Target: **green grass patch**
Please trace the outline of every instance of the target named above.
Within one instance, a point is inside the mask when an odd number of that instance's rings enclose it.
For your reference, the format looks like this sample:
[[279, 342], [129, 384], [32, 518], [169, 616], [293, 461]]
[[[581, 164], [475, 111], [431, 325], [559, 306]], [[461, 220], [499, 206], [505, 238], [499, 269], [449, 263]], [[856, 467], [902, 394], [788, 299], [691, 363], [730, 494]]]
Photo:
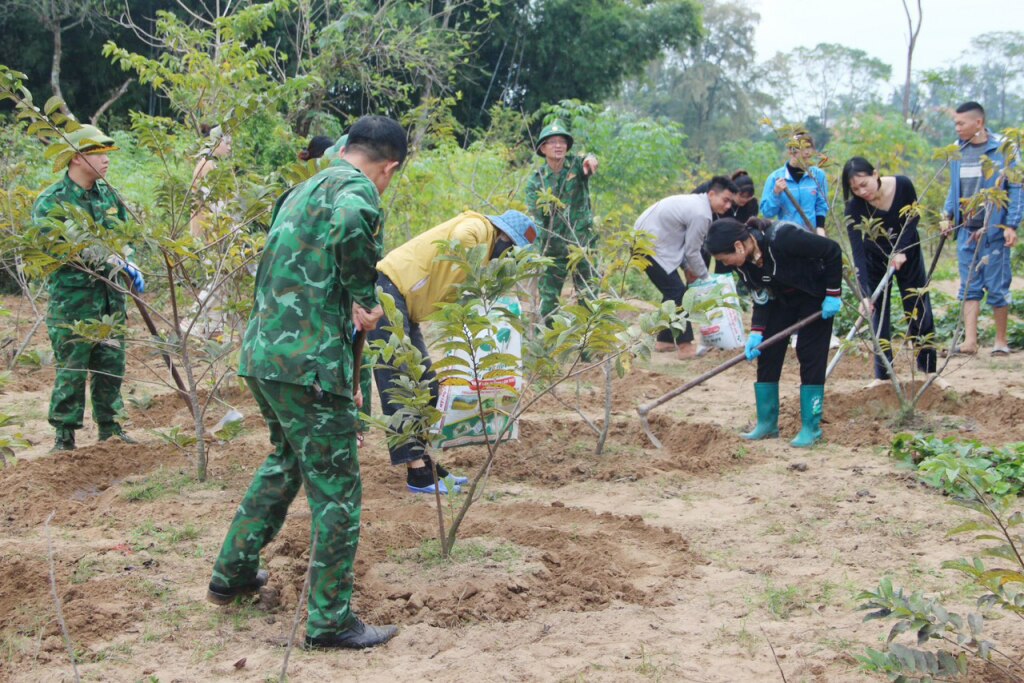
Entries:
[[494, 542], [487, 539], [473, 539], [458, 541], [452, 551], [451, 556], [447, 561], [442, 555], [440, 544], [436, 539], [427, 539], [418, 548], [392, 552], [392, 559], [400, 563], [412, 562], [430, 567], [437, 566], [450, 562], [458, 564], [491, 563], [508, 566], [522, 560], [522, 551], [516, 546], [506, 542]]
[[120, 496], [124, 500], [130, 502], [150, 502], [170, 496], [178, 495], [184, 492], [200, 490], [223, 490], [223, 484], [209, 481], [199, 482], [192, 473], [176, 470], [161, 468], [142, 479], [124, 484]]

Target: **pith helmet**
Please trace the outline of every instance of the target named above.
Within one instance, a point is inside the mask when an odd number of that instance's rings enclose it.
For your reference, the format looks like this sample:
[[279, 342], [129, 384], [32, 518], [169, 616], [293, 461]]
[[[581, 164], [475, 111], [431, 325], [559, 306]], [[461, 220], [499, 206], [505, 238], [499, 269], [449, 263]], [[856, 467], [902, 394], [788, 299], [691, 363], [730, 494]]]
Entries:
[[[114, 140], [92, 125], [82, 125], [64, 136], [70, 149], [59, 153], [54, 158], [54, 172], [67, 166], [74, 154], [101, 154], [119, 149], [114, 144]], [[65, 142], [64, 138], [54, 138], [54, 144]]]
[[66, 135], [67, 141], [76, 152], [85, 154], [94, 153], [102, 153], [118, 149], [115, 145], [114, 140], [92, 125], [82, 125], [81, 127]]
[[563, 124], [560, 120], [554, 120], [542, 129], [541, 133], [537, 141], [537, 146], [536, 151], [538, 156], [545, 157], [540, 149], [541, 145], [549, 138], [556, 135], [559, 135], [567, 139], [567, 149], [571, 149], [574, 141], [573, 137], [569, 131], [568, 127]]
[[326, 149], [323, 155], [326, 158], [330, 159], [332, 162], [336, 160], [347, 143], [348, 137], [347, 133], [338, 138], [338, 139], [334, 144]]

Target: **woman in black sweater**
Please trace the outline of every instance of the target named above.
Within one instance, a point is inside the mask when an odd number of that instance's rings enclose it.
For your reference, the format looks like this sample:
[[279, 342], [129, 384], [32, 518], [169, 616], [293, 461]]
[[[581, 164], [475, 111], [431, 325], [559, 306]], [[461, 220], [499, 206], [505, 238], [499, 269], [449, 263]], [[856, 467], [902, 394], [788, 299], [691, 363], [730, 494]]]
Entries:
[[712, 223], [705, 241], [706, 248], [717, 261], [738, 271], [750, 290], [754, 305], [751, 329], [745, 351], [748, 360], [758, 359], [755, 389], [758, 422], [754, 430], [742, 435], [749, 439], [760, 439], [778, 436], [779, 382], [788, 344], [777, 343], [761, 351], [756, 348], [766, 336], [771, 336], [819, 310], [822, 316], [799, 331], [796, 348], [801, 377], [801, 431], [790, 444], [796, 447], [809, 447], [819, 440], [825, 376], [834, 315], [841, 309], [842, 255], [839, 245], [832, 240], [807, 231], [794, 224], [754, 218], [744, 224], [726, 217]]
[[[891, 326], [889, 309], [891, 280], [873, 306], [870, 300], [871, 295], [884, 277], [889, 265], [893, 267], [903, 303], [904, 314], [908, 320], [908, 333], [917, 349], [917, 368], [927, 374], [936, 372], [936, 351], [932, 342], [934, 323], [928, 294], [910, 292], [926, 285], [926, 270], [917, 227], [919, 218], [914, 206], [918, 200], [912, 180], [904, 176], [880, 176], [876, 169], [863, 157], [853, 157], [844, 166], [842, 176], [846, 220], [853, 258], [862, 295], [861, 313], [866, 316], [870, 314], [873, 328], [877, 333], [886, 357], [891, 364], [893, 356], [890, 346]], [[888, 374], [881, 358], [876, 357], [874, 369], [875, 377], [868, 387], [887, 381]], [[946, 384], [940, 377], [934, 381], [941, 386]]]

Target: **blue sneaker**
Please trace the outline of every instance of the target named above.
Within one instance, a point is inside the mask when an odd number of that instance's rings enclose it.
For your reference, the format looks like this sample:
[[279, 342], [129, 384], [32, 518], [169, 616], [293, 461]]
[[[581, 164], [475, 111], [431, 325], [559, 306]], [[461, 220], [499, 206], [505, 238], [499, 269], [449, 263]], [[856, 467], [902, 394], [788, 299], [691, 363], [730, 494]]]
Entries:
[[[433, 483], [426, 486], [414, 486], [413, 484], [407, 483], [407, 488], [411, 493], [431, 494], [435, 494], [435, 487]], [[446, 495], [449, 493], [449, 489], [444, 480], [439, 480], [437, 485], [441, 495]], [[452, 489], [454, 493], [460, 493], [460, 486], [453, 484]]]
[[[439, 463], [433, 463], [437, 471], [437, 478], [446, 482], [450, 485], [462, 486], [469, 483], [469, 478], [464, 476], [454, 475]], [[426, 467], [430, 467], [432, 463], [430, 456], [424, 456]]]

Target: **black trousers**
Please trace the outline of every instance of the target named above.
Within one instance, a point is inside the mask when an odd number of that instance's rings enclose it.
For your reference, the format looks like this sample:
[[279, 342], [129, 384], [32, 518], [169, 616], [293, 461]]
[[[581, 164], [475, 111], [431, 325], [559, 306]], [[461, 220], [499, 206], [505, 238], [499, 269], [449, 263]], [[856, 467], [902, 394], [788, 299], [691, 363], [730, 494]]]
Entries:
[[[820, 318], [798, 331], [796, 352], [800, 367], [801, 385], [824, 385], [834, 318], [824, 320]], [[769, 302], [768, 320], [764, 334], [765, 339], [821, 309], [823, 298], [815, 297], [799, 291], [781, 294]], [[757, 379], [758, 383], [775, 383], [779, 381], [789, 343], [783, 340], [763, 350], [758, 358]]]
[[[405, 298], [392, 281], [385, 275], [379, 274], [377, 284], [383, 292], [391, 295], [394, 299], [397, 311], [403, 314], [405, 331], [413, 345], [419, 350], [423, 357], [423, 363], [426, 369], [424, 377], [430, 381], [432, 402], [435, 406], [438, 399], [439, 389], [435, 374], [432, 370], [429, 353], [419, 324], [410, 321], [408, 308]], [[376, 367], [373, 372], [384, 416], [392, 416], [402, 407], [389, 401], [391, 384], [400, 384], [402, 375], [408, 375], [408, 370], [404, 368]], [[392, 465], [405, 464], [426, 456], [425, 444], [414, 440], [398, 446], [388, 445]], [[391, 333], [384, 328], [395, 324], [385, 315], [380, 320], [376, 328], [367, 334], [368, 341], [389, 340]]]
[[[649, 256], [647, 258], [648, 263], [645, 272], [651, 281], [661, 293], [663, 297], [662, 301], [672, 301], [676, 304], [677, 308], [682, 305], [682, 300], [687, 288], [679, 272], [678, 267], [668, 274], [658, 263]], [[687, 322], [685, 332], [681, 333], [677, 330], [670, 328], [659, 332], [657, 336], [657, 342], [678, 343], [689, 343], [693, 341], [694, 337], [691, 323]]]
[[[937, 364], [937, 355], [933, 339], [928, 337], [934, 333], [934, 322], [928, 294], [913, 294], [908, 290], [925, 287], [927, 275], [923, 255], [919, 246], [906, 251], [907, 260], [894, 276], [900, 292], [904, 314], [908, 321], [908, 334], [917, 349], [917, 366], [920, 371], [934, 374]], [[892, 285], [892, 279], [876, 301], [872, 318], [873, 329], [877, 331], [880, 340], [891, 341], [891, 325], [890, 296]], [[883, 278], [888, 266], [888, 257], [872, 249], [865, 253], [870, 291], [863, 292], [864, 296], [870, 296]], [[876, 357], [874, 369], [876, 378], [887, 379], [888, 374], [881, 359]], [[885, 356], [891, 363], [893, 356], [888, 344], [883, 344]]]

